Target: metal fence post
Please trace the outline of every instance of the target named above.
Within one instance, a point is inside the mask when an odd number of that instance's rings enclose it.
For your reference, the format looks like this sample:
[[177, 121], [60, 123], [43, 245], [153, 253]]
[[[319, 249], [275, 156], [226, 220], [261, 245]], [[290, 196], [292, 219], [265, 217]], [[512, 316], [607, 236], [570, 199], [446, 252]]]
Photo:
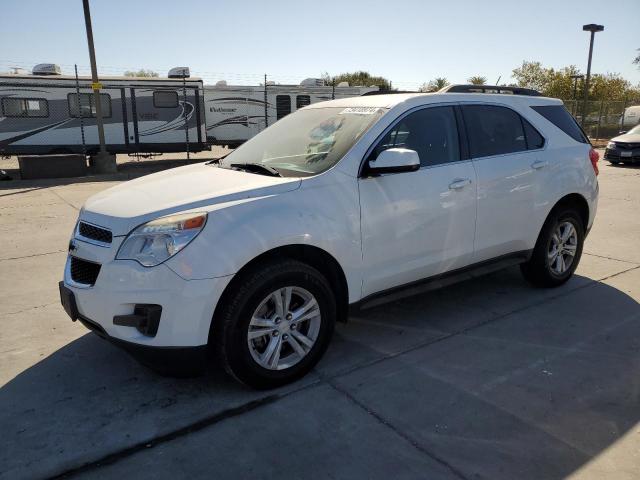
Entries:
[[601, 103], [599, 111], [597, 127], [596, 128], [596, 134], [595, 138], [598, 139], [599, 137], [600, 128], [601, 124], [602, 114], [604, 106], [604, 100], [602, 100]]
[[82, 146], [82, 152], [86, 159], [87, 154], [86, 149], [86, 145], [84, 129], [84, 124], [83, 117], [81, 113], [80, 104], [80, 91], [77, 64], [74, 65], [75, 70], [76, 92], [77, 107], [78, 111], [78, 115], [80, 122], [80, 126]]
[[[185, 128], [186, 148], [187, 160], [191, 159], [190, 158], [189, 139], [189, 130], [188, 123], [187, 106], [186, 83], [186, 77], [183, 72], [182, 78], [183, 80], [183, 113], [185, 121]], [[195, 110], [195, 104], [194, 107]]]
[[265, 72], [264, 77], [264, 110], [265, 128], [268, 127], [268, 119], [267, 92], [267, 75]]

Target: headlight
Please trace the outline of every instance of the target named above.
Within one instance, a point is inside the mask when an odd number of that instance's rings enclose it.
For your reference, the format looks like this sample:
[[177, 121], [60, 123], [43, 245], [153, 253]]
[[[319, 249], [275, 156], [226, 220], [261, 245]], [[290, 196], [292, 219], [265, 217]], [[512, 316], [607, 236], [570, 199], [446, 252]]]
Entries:
[[207, 213], [189, 213], [162, 217], [139, 226], [128, 235], [120, 247], [115, 259], [126, 259], [135, 260], [147, 267], [158, 265], [174, 255], [181, 250], [195, 238], [205, 225]]
[[616, 147], [616, 143], [614, 142], [608, 142], [607, 147], [605, 148], [610, 149], [615, 149]]

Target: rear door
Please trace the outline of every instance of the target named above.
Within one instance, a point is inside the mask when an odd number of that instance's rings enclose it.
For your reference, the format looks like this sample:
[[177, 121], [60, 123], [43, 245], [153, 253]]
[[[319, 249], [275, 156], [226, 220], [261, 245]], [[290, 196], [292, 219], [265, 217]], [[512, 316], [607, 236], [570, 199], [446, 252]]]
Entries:
[[363, 259], [365, 265], [363, 295], [368, 295], [468, 265], [472, 258], [476, 210], [476, 181], [474, 168], [459, 140], [459, 129], [454, 105], [423, 108], [407, 114], [399, 119], [379, 141], [369, 156], [373, 159], [386, 148], [407, 148], [418, 151], [422, 167], [417, 171], [359, 178]]
[[503, 105], [475, 104], [465, 104], [462, 106], [471, 155], [477, 176], [477, 221], [474, 251], [474, 263], [504, 255], [531, 249], [536, 239], [535, 230], [539, 221], [534, 218], [539, 209], [536, 202], [547, 201], [542, 192], [549, 166], [540, 155], [540, 149], [545, 145], [542, 136], [524, 119], [515, 111]]

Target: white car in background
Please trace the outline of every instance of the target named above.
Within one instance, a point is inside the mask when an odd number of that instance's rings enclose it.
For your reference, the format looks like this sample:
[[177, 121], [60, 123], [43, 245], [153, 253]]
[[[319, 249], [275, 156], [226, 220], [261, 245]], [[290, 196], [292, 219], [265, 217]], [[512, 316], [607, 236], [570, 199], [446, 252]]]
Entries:
[[182, 167], [127, 182], [92, 196], [81, 209], [59, 293], [66, 312], [97, 333], [135, 353], [143, 362], [172, 373], [187, 360], [201, 367], [206, 361], [219, 362], [237, 379], [256, 388], [276, 387], [301, 377], [317, 363], [329, 344], [336, 321], [346, 321], [349, 310], [395, 300], [480, 273], [519, 264], [525, 277], [536, 286], [553, 287], [568, 281], [579, 263], [585, 237], [593, 222], [598, 202], [597, 156], [586, 137], [559, 100], [537, 96], [450, 92], [430, 94], [400, 94], [358, 97], [314, 104], [282, 119], [219, 161]]
[[624, 163], [635, 163], [640, 162], [640, 124], [639, 124], [623, 134], [613, 138], [609, 141], [606, 147], [604, 158], [613, 164]]

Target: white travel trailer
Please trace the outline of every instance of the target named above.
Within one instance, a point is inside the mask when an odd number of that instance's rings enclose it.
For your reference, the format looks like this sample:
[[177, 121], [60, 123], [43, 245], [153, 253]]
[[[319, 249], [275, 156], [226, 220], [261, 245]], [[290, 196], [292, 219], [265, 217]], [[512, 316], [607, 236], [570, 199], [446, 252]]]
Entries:
[[[84, 136], [85, 152], [92, 154], [99, 149], [94, 95], [91, 89], [91, 78], [79, 77], [79, 93], [74, 76], [62, 76], [54, 64], [37, 65], [32, 75], [0, 75], [0, 155], [67, 153], [82, 153]], [[186, 138], [185, 109], [187, 119], [190, 151], [199, 151], [207, 147], [204, 114], [203, 80], [191, 78], [102, 77], [100, 94], [104, 124], [106, 148], [110, 153], [173, 152], [184, 151]], [[171, 70], [169, 77], [188, 75], [187, 69], [180, 68]]]
[[640, 123], [640, 105], [636, 105], [625, 108], [622, 116], [620, 122], [621, 127], [632, 127]]
[[220, 81], [216, 85], [204, 87], [204, 94], [207, 142], [212, 145], [223, 145], [234, 147], [249, 139], [276, 121], [294, 111], [310, 104], [328, 100], [359, 96], [371, 92], [378, 92], [378, 87], [349, 86], [346, 82], [333, 86], [325, 86], [321, 79], [306, 79], [299, 85], [278, 85], [267, 82], [266, 86], [230, 86], [224, 81]]

